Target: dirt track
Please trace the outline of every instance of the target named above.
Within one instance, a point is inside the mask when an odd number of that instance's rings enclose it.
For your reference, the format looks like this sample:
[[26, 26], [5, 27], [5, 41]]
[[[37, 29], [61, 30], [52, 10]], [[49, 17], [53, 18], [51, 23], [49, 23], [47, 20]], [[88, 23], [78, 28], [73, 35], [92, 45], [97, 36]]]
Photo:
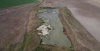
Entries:
[[[26, 30], [27, 23], [29, 18], [29, 14], [31, 10], [32, 10], [34, 6], [36, 6], [37, 3], [33, 3], [35, 4], [29, 4], [15, 7], [8, 8], [2, 9], [0, 9], [0, 15], [1, 13], [0, 18], [0, 51], [1, 51], [6, 48], [3, 47], [6, 47], [10, 45], [11, 44], [22, 43], [23, 42], [23, 38], [24, 36], [23, 35], [25, 34]], [[3, 13], [5, 14], [2, 14]]]
[[[46, 0], [46, 2], [43, 2], [45, 3], [41, 6], [61, 6], [68, 7], [71, 11], [74, 16], [86, 29], [99, 41], [100, 41], [100, 36], [99, 38], [100, 34], [100, 3], [96, 0], [94, 3], [94, 0]], [[46, 3], [48, 4], [45, 4]]]

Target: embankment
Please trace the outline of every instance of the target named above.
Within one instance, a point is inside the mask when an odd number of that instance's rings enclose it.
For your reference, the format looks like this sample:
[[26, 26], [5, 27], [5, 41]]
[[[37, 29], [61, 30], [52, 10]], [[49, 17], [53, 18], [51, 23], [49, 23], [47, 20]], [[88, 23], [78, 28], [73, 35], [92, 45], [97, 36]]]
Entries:
[[[25, 30], [27, 30], [25, 42], [23, 40], [23, 45], [24, 45], [23, 48], [24, 48], [23, 51], [31, 51], [35, 49], [36, 49], [36, 47], [40, 44], [40, 40], [41, 40], [38, 35], [36, 30], [39, 25], [40, 25], [42, 21], [36, 16], [36, 12], [35, 8], [36, 10], [36, 6], [30, 13], [29, 20], [27, 25], [27, 29]], [[24, 44], [24, 43], [25, 43], [26, 44]]]
[[74, 17], [68, 8], [64, 7], [62, 7], [61, 6], [60, 11], [59, 17], [61, 21], [62, 22], [67, 36], [68, 36], [72, 43], [72, 47], [76, 50], [74, 51], [99, 51], [100, 47], [100, 43], [86, 30]]

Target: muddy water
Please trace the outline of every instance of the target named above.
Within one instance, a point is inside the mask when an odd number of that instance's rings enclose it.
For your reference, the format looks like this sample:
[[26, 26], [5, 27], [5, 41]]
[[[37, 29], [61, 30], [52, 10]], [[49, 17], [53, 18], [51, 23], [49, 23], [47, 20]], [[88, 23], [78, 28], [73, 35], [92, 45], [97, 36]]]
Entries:
[[71, 47], [71, 43], [67, 37], [63, 32], [63, 26], [58, 17], [58, 13], [59, 15], [58, 10], [59, 9], [45, 9], [47, 10], [43, 11], [45, 13], [42, 13], [38, 14], [38, 17], [40, 17], [46, 20], [49, 20], [49, 22], [48, 22], [53, 29], [50, 33], [48, 36], [47, 34], [48, 38], [42, 39], [45, 44], [55, 45], [55, 44], [64, 46], [69, 47]]

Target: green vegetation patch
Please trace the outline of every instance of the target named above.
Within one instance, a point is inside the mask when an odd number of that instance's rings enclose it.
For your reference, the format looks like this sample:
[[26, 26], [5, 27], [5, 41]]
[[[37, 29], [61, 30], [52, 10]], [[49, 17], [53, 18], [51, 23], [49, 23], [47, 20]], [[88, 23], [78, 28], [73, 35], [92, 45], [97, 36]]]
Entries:
[[4, 8], [16, 6], [21, 5], [32, 3], [38, 2], [38, 0], [0, 0], [0, 8]]
[[40, 44], [35, 50], [32, 51], [49, 51], [51, 50], [44, 47]]
[[23, 51], [26, 43], [27, 35], [26, 33], [24, 36], [24, 37], [22, 46], [21, 51]]

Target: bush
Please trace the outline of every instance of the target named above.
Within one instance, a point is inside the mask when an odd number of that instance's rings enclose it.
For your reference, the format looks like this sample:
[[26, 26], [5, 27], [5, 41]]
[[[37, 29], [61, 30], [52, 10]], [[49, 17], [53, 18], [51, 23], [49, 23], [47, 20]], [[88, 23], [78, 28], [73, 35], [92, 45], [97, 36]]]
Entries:
[[75, 50], [70, 50], [73, 51]]
[[44, 47], [41, 45], [40, 45], [34, 50], [32, 51], [49, 51], [51, 50]]

